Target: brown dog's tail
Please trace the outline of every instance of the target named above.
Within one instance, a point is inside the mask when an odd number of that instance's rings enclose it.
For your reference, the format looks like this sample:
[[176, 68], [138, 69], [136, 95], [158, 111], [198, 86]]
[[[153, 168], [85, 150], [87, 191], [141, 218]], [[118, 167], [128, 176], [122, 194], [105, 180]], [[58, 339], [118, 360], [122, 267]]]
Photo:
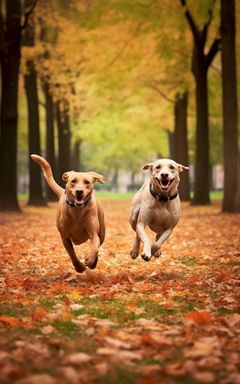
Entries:
[[59, 197], [60, 197], [64, 190], [64, 189], [57, 184], [53, 177], [52, 170], [50, 164], [42, 157], [38, 155], [34, 154], [31, 155], [32, 160], [39, 164], [40, 165], [43, 172], [43, 174], [48, 184], [55, 194]]

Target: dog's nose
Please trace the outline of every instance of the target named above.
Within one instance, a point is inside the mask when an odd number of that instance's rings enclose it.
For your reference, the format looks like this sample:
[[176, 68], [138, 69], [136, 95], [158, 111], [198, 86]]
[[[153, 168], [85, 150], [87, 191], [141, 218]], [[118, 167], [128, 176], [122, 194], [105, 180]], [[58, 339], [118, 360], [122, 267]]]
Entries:
[[168, 177], [168, 173], [161, 173], [161, 178], [163, 179], [167, 179]]
[[77, 190], [76, 193], [77, 198], [82, 198], [83, 196], [83, 190]]

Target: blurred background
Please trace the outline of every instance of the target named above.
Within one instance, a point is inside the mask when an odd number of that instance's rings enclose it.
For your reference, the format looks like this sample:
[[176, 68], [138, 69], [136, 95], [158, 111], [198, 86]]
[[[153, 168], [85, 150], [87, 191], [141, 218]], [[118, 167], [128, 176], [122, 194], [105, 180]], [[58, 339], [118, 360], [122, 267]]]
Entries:
[[180, 191], [182, 200], [190, 201], [194, 204], [210, 204], [210, 198], [223, 198], [222, 211], [240, 212], [240, 197], [238, 129], [237, 113], [238, 107], [240, 65], [239, 60], [240, 36], [240, 1], [198, 0], [110, 0], [106, 2], [99, 0], [1, 0], [0, 31], [1, 73], [1, 97], [0, 210], [20, 211], [19, 200], [24, 200], [30, 205], [46, 205], [47, 201], [54, 201], [55, 197], [43, 182], [39, 167], [29, 159], [29, 154], [34, 153], [40, 154], [48, 160], [58, 183], [62, 184], [61, 175], [67, 170], [87, 171], [91, 169], [104, 175], [107, 182], [103, 187], [105, 194], [110, 197], [117, 193], [131, 195], [143, 182], [145, 176], [141, 169], [145, 163], [161, 157], [169, 157], [190, 167], [190, 173], [182, 176]]

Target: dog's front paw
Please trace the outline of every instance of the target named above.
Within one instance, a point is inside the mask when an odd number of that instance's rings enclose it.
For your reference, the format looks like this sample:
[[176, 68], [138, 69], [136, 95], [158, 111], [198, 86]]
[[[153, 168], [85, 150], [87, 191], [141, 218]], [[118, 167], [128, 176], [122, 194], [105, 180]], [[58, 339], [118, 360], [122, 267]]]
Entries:
[[85, 271], [85, 265], [79, 261], [74, 264], [74, 265], [76, 272], [81, 273]]
[[154, 253], [154, 257], [157, 258], [159, 258], [162, 254], [161, 250], [160, 249]]
[[96, 267], [98, 262], [98, 256], [92, 257], [87, 256], [85, 260], [85, 265], [91, 269], [97, 268]]
[[161, 253], [161, 248], [158, 247], [156, 243], [154, 243], [151, 248], [151, 252], [152, 256], [156, 257], [154, 258], [159, 258], [161, 256], [162, 252]]
[[143, 253], [141, 256], [143, 260], [148, 262], [149, 261], [151, 260], [151, 255], [147, 255], [146, 253]]

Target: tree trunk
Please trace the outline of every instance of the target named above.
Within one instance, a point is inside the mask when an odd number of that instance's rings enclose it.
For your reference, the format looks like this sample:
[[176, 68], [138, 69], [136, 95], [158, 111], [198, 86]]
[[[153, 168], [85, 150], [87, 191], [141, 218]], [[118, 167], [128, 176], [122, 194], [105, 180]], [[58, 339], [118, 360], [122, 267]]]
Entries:
[[58, 179], [59, 183], [63, 188], [65, 185], [63, 181], [62, 182], [62, 177], [63, 173], [70, 170], [71, 169], [70, 158], [70, 150], [71, 152], [70, 143], [71, 139], [70, 124], [68, 112], [66, 105], [61, 111], [59, 103], [58, 105], [57, 103], [56, 111], [57, 109], [57, 116], [58, 138]]
[[208, 50], [206, 46], [208, 39], [208, 33], [210, 25], [213, 19], [213, 10], [214, 2], [212, 2], [208, 10], [208, 15], [205, 23], [200, 29], [188, 7], [187, 0], [180, 0], [180, 3], [183, 7], [185, 16], [193, 36], [192, 72], [195, 78], [196, 113], [196, 145], [194, 193], [193, 204], [198, 205], [203, 204], [205, 205], [210, 203], [209, 192], [209, 177], [208, 173], [209, 165], [209, 137], [208, 112], [207, 74], [209, 67], [214, 59], [220, 47], [220, 38], [218, 37], [213, 40]]
[[[46, 158], [49, 163], [51, 166], [53, 174], [54, 175], [56, 176], [57, 172], [56, 171], [56, 162], [55, 151], [54, 128], [54, 106], [53, 102], [52, 97], [49, 91], [49, 85], [46, 81], [43, 84], [43, 89], [45, 97], [46, 113], [45, 117], [46, 125]], [[57, 197], [48, 185], [46, 182], [46, 196], [48, 201], [56, 201]]]
[[[174, 111], [175, 122], [174, 123], [174, 141], [173, 146], [174, 160], [183, 165], [188, 166], [189, 161], [188, 158], [188, 148], [187, 125], [187, 112], [188, 98], [188, 94], [189, 93], [185, 92], [181, 95], [177, 95], [175, 100]], [[181, 175], [181, 182], [179, 186], [179, 191], [181, 200], [186, 201], [190, 201], [190, 196], [189, 173], [184, 171]]]
[[222, 46], [222, 52], [221, 56], [222, 64], [222, 79], [223, 101], [223, 139], [224, 167], [224, 196], [222, 206], [222, 212], [235, 212], [240, 211], [239, 207], [238, 198], [240, 201], [240, 197], [237, 174], [238, 175], [240, 171], [238, 168], [238, 144], [237, 111], [237, 88], [236, 63], [235, 28], [235, 0], [221, 0], [221, 24]]
[[21, 33], [21, 0], [6, 1], [6, 25], [5, 36], [1, 38], [4, 46], [1, 47], [1, 124], [0, 147], [0, 210], [5, 211], [21, 211], [17, 199], [17, 135], [18, 113], [18, 89], [19, 71], [20, 55]]
[[209, 175], [208, 171], [209, 167], [209, 134], [208, 111], [208, 103], [207, 80], [207, 69], [204, 62], [204, 58], [200, 59], [199, 60], [199, 56], [196, 60], [195, 64], [197, 68], [194, 72], [195, 79], [196, 83], [196, 145], [195, 168], [195, 172], [194, 195], [192, 203], [196, 205], [201, 204], [206, 205], [210, 203], [209, 192]]
[[81, 141], [80, 139], [76, 139], [74, 144], [73, 151], [72, 162], [72, 166], [73, 170], [78, 171], [81, 169], [80, 155], [80, 151]]
[[39, 166], [34, 162], [30, 159], [30, 154], [34, 153], [41, 155], [40, 142], [39, 112], [39, 106], [37, 86], [37, 75], [32, 61], [29, 61], [27, 64], [28, 71], [24, 78], [25, 82], [25, 88], [27, 97], [28, 119], [28, 137], [29, 159], [29, 196], [28, 205], [41, 206], [46, 206], [46, 203], [43, 194], [41, 174], [41, 170]]
[[170, 131], [171, 130], [166, 129], [166, 131], [168, 139], [169, 156], [171, 159], [175, 159], [175, 155], [174, 150], [175, 145], [174, 140], [175, 140], [175, 136], [174, 132]]
[[118, 181], [119, 176], [119, 172], [118, 168], [115, 168], [114, 173], [112, 179], [112, 183], [113, 187], [118, 194], [119, 191], [119, 179]]

